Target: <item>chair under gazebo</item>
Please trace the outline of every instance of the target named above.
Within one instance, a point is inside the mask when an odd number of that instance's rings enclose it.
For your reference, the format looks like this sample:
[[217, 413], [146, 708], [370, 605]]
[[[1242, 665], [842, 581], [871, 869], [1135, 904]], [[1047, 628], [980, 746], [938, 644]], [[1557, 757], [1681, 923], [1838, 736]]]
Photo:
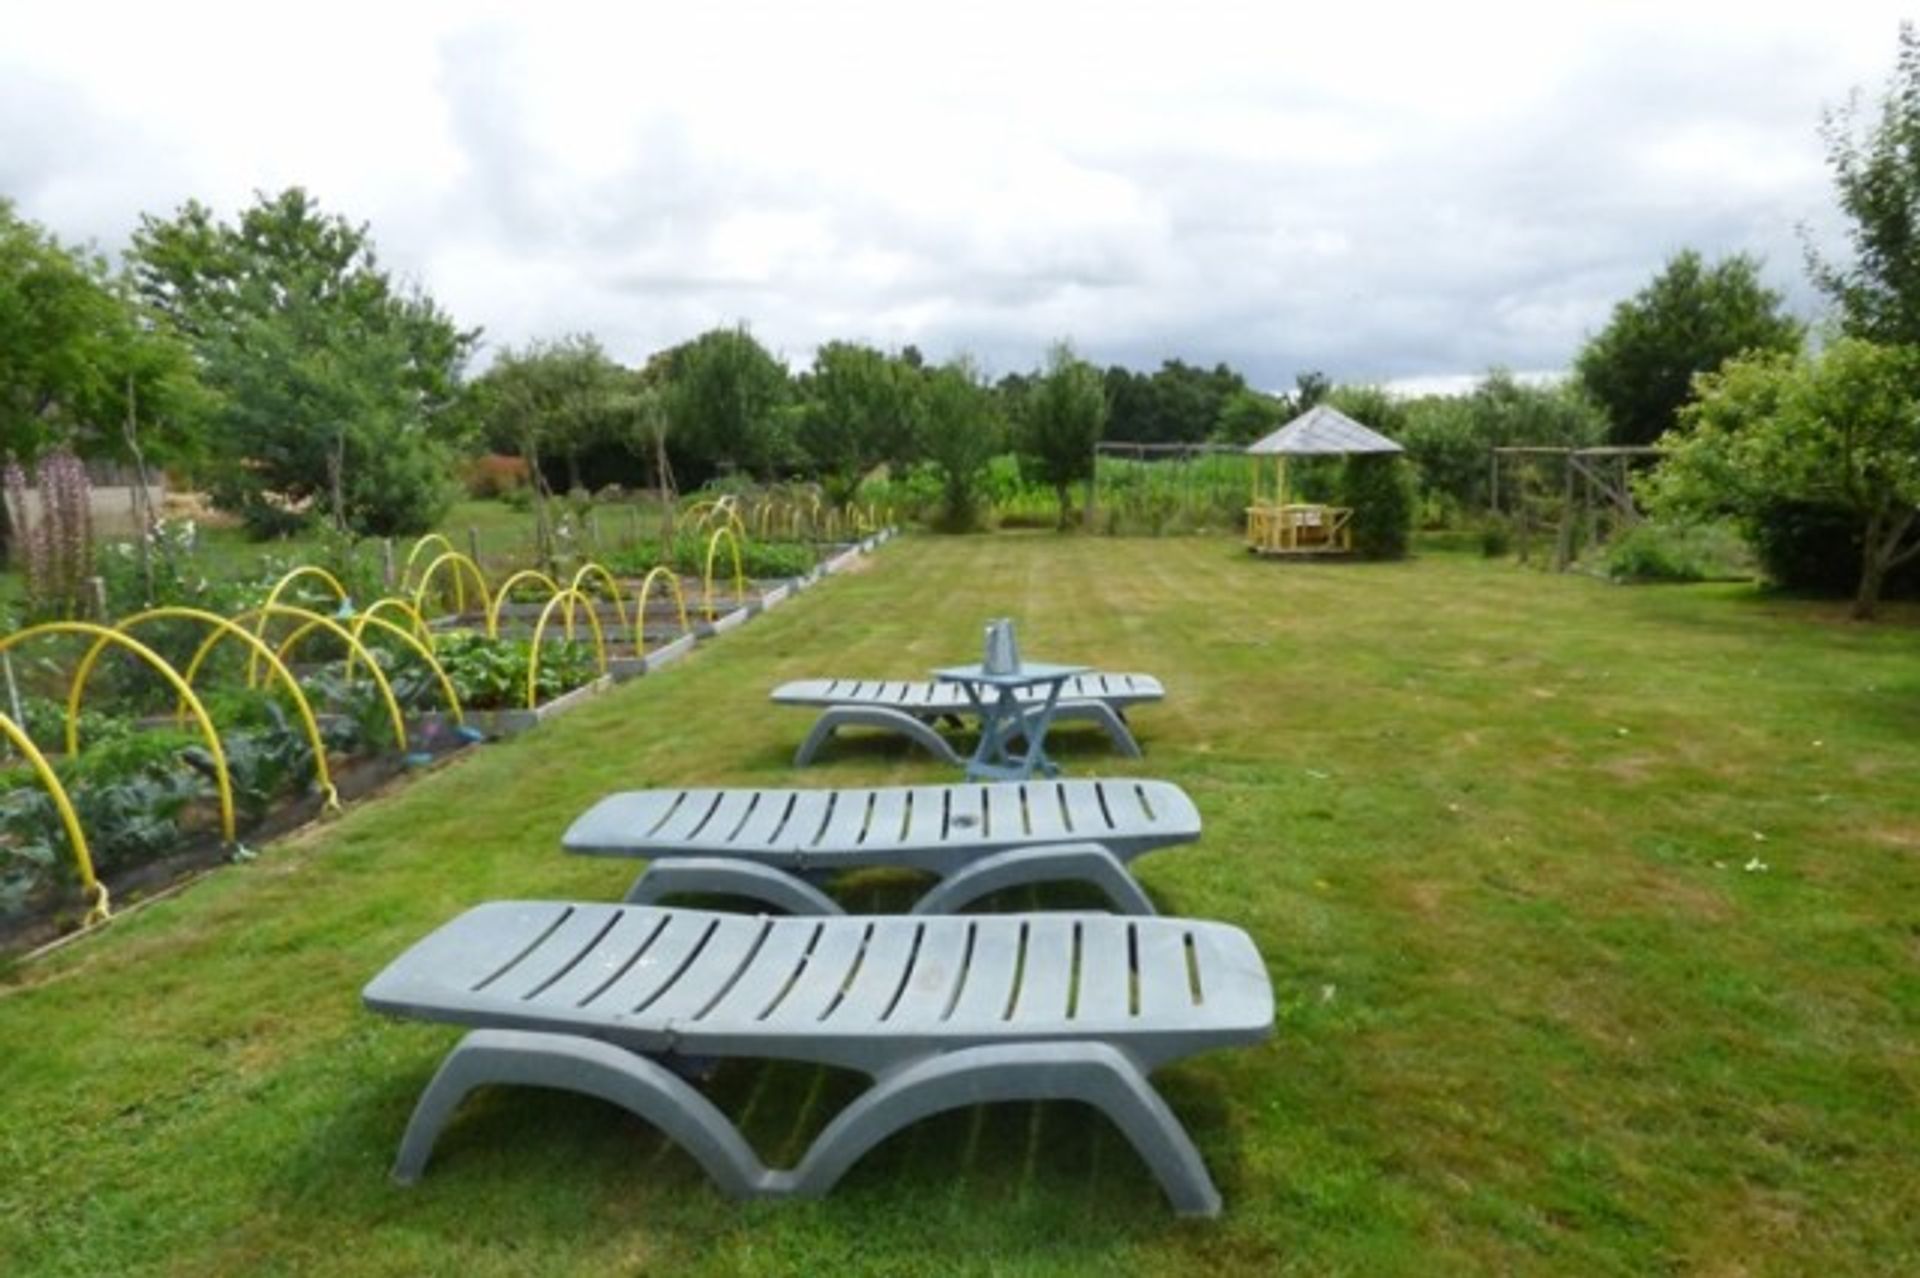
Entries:
[[[1246, 543], [1252, 553], [1277, 556], [1345, 554], [1351, 552], [1351, 508], [1320, 503], [1291, 501], [1287, 486], [1286, 460], [1297, 457], [1344, 457], [1357, 454], [1402, 454], [1401, 446], [1324, 403], [1313, 407], [1246, 449], [1252, 464], [1252, 501], [1247, 508]], [[1265, 463], [1270, 456], [1274, 462], [1271, 495], [1264, 489]]]

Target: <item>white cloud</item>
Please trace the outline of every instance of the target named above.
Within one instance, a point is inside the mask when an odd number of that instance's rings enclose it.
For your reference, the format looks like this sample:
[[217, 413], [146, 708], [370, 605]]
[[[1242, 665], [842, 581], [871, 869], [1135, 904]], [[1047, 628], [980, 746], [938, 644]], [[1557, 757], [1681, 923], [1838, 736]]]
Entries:
[[833, 335], [918, 344], [938, 357], [968, 347], [998, 369], [1031, 365], [1059, 334], [1102, 361], [1229, 360], [1272, 386], [1309, 367], [1360, 380], [1506, 366], [1553, 368], [1677, 247], [1765, 253], [1771, 280], [1808, 308], [1794, 225], [1834, 226], [1816, 127], [1821, 108], [1886, 77], [1900, 9], [1877, 2], [1778, 11], [1739, 3], [1285, 7], [1261, 3], [912, 5], [877, 3], [642, 6], [428, 4], [35, 6], [12, 13], [0, 52], [0, 190], [62, 235], [120, 245], [142, 211], [165, 213], [191, 195], [229, 213], [254, 191], [301, 182], [332, 208], [372, 223], [384, 257], [498, 344], [586, 329], [628, 360], [714, 324], [743, 320], [792, 359]]

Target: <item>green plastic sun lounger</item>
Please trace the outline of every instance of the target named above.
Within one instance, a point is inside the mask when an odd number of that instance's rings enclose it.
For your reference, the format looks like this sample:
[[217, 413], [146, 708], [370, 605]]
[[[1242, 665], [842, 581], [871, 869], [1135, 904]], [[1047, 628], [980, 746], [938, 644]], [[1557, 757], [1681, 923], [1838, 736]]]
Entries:
[[[942, 720], [957, 724], [978, 716], [962, 687], [953, 683], [929, 681], [811, 679], [784, 683], [771, 694], [776, 704], [817, 708], [822, 712], [795, 755], [794, 766], [806, 766], [839, 728], [866, 727], [899, 732], [947, 763], [958, 765], [964, 761], [935, 727]], [[1125, 719], [1128, 708], [1165, 698], [1162, 683], [1150, 675], [1095, 672], [1073, 677], [1062, 685], [1052, 721], [1088, 721], [1103, 729], [1123, 756], [1137, 759], [1142, 753]], [[1037, 688], [1030, 693], [1037, 711], [1045, 695]]]
[[[405, 1184], [421, 1176], [438, 1136], [469, 1091], [497, 1083], [563, 1089], [608, 1100], [645, 1119], [686, 1150], [727, 1194], [739, 1197], [820, 1196], [867, 1151], [902, 1127], [938, 1112], [997, 1101], [1076, 1100], [1100, 1109], [1121, 1129], [1182, 1215], [1217, 1215], [1221, 1199], [1192, 1141], [1147, 1076], [1158, 1067], [1211, 1049], [1260, 1041], [1271, 1032], [1273, 1005], [1266, 969], [1246, 933], [1221, 923], [1092, 914], [779, 918], [604, 904], [500, 902], [470, 910], [405, 952], [365, 988], [364, 1001], [377, 1013], [470, 1026], [420, 1097], [400, 1147], [393, 1175]], [[768, 1169], [729, 1119], [683, 1076], [696, 1059], [777, 1058], [858, 1070], [874, 1085], [831, 1121], [792, 1169]]]
[[1120, 912], [1151, 915], [1155, 910], [1126, 864], [1144, 852], [1193, 841], [1202, 831], [1199, 811], [1181, 788], [1166, 781], [1077, 779], [910, 787], [834, 789], [661, 789], [610, 794], [574, 822], [563, 837], [563, 846], [575, 853], [644, 858], [650, 862], [625, 897], [629, 903], [657, 903], [672, 894], [698, 892], [741, 896], [790, 913], [840, 913], [840, 908], [817, 884], [843, 870], [873, 867], [907, 868], [931, 873], [941, 880], [913, 907], [916, 914], [952, 913], [992, 891], [1042, 882], [1080, 881], [1100, 889]]

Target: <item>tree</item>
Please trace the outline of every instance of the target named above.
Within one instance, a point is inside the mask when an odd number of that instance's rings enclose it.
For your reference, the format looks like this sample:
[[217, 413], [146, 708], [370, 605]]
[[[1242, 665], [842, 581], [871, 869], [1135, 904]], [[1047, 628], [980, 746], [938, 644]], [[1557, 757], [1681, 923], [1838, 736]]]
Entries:
[[[112, 274], [101, 257], [63, 245], [37, 225], [19, 218], [9, 203], [0, 199], [0, 453], [28, 463], [50, 445], [64, 447], [84, 456], [111, 456], [134, 463], [143, 471], [146, 458], [183, 461], [193, 454], [208, 404], [189, 352], [170, 332], [146, 321], [126, 277]], [[8, 520], [0, 519], [0, 545], [5, 543]], [[135, 486], [137, 502], [145, 498], [145, 487]]]
[[123, 446], [123, 425], [130, 410], [156, 425], [153, 447], [174, 457], [190, 449], [205, 401], [187, 350], [171, 335], [145, 322], [126, 279], [111, 274], [103, 258], [61, 244], [37, 225], [17, 217], [11, 204], [0, 198], [0, 451], [30, 460], [48, 444], [63, 444], [84, 455], [120, 454]]
[[940, 524], [946, 531], [967, 532], [977, 525], [979, 480], [989, 461], [1001, 450], [1006, 429], [995, 397], [981, 379], [972, 362], [963, 357], [933, 370], [926, 376], [920, 452], [942, 472], [943, 508]]
[[1852, 613], [1863, 620], [1875, 614], [1887, 572], [1920, 556], [1920, 350], [1843, 337], [1815, 359], [1774, 354], [1740, 359], [1701, 379], [1699, 400], [1683, 414], [1682, 427], [1663, 439], [1671, 452], [1648, 486], [1654, 508], [1681, 515], [1732, 515], [1753, 527], [1783, 501], [1839, 507], [1850, 513], [1857, 527], [1860, 570]]
[[791, 391], [786, 369], [742, 326], [709, 331], [674, 351], [666, 397], [669, 428], [684, 449], [708, 465], [771, 476], [788, 458], [789, 444], [783, 437], [783, 412]]
[[1059, 505], [1059, 524], [1064, 529], [1070, 522], [1070, 485], [1093, 477], [1093, 447], [1100, 440], [1108, 413], [1103, 378], [1094, 366], [1078, 358], [1069, 344], [1063, 341], [1052, 346], [1045, 373], [1036, 380], [1026, 399], [1020, 426], [1020, 450], [1032, 463], [1038, 478], [1054, 487]]
[[885, 461], [905, 462], [914, 448], [921, 378], [915, 366], [870, 347], [848, 342], [829, 342], [817, 351], [811, 370], [800, 379], [799, 391], [803, 404], [798, 427], [798, 445], [825, 485], [829, 499], [836, 505], [851, 499], [863, 474]]
[[1675, 424], [1677, 411], [1689, 400], [1694, 375], [1717, 370], [1726, 360], [1750, 352], [1794, 352], [1803, 341], [1803, 325], [1781, 312], [1781, 295], [1760, 283], [1758, 259], [1740, 253], [1708, 266], [1697, 252], [1687, 249], [1674, 255], [1644, 290], [1617, 305], [1607, 326], [1583, 347], [1575, 361], [1576, 378], [1608, 415], [1614, 444], [1647, 445]]
[[1304, 412], [1326, 399], [1333, 389], [1331, 382], [1324, 373], [1318, 370], [1308, 370], [1296, 374], [1296, 388], [1292, 398], [1292, 411], [1296, 414]]
[[241, 512], [257, 533], [304, 523], [307, 508], [323, 512], [342, 530], [380, 534], [424, 531], [443, 513], [451, 496], [446, 438], [463, 366], [479, 332], [459, 330], [425, 293], [396, 285], [379, 265], [368, 228], [325, 213], [297, 186], [271, 198], [261, 194], [233, 225], [219, 221], [203, 206], [191, 201], [168, 221], [144, 215], [129, 257], [143, 299], [192, 345], [208, 383], [220, 395], [209, 438], [216, 501]]
[[1491, 505], [1489, 452], [1493, 447], [1523, 445], [1586, 447], [1599, 444], [1607, 432], [1606, 418], [1577, 386], [1534, 386], [1517, 381], [1509, 371], [1495, 368], [1468, 395], [1428, 396], [1404, 404], [1404, 428], [1396, 438], [1405, 446], [1427, 497], [1456, 510], [1485, 510]]
[[581, 488], [580, 453], [604, 441], [632, 445], [630, 418], [634, 414], [636, 390], [629, 372], [610, 359], [593, 337], [578, 333], [553, 342], [533, 342], [522, 350], [503, 349], [487, 372], [470, 387], [476, 416], [491, 448], [517, 453], [526, 462], [534, 498], [536, 541], [543, 559], [551, 555], [551, 522], [547, 505], [553, 491], [544, 464], [557, 458], [564, 463], [569, 491]]
[[1249, 444], [1270, 433], [1285, 421], [1289, 404], [1283, 399], [1244, 387], [1232, 394], [1222, 404], [1211, 435], [1215, 439], [1232, 444]]
[[1396, 559], [1406, 556], [1414, 518], [1415, 488], [1404, 457], [1397, 454], [1355, 454], [1342, 460], [1338, 481], [1341, 503], [1351, 511], [1349, 527], [1354, 553], [1369, 559]]
[[1842, 109], [1824, 114], [1821, 131], [1842, 211], [1850, 221], [1851, 262], [1835, 264], [1824, 259], [1810, 243], [1806, 252], [1812, 281], [1835, 303], [1844, 333], [1882, 343], [1920, 345], [1920, 35], [1911, 23], [1901, 24], [1896, 71], [1880, 101], [1876, 120], [1863, 124], [1861, 101], [1856, 93]]

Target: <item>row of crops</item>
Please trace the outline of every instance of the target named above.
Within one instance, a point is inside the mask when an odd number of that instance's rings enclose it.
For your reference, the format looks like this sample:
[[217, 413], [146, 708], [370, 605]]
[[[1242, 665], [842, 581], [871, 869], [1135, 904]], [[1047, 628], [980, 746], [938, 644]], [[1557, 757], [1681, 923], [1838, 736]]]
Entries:
[[148, 608], [110, 621], [56, 620], [0, 635], [6, 705], [0, 716], [0, 947], [15, 948], [109, 918], [115, 900], [153, 892], [211, 865], [252, 856], [244, 840], [259, 840], [333, 810], [397, 774], [491, 737], [524, 731], [611, 682], [648, 672], [784, 599], [886, 539], [865, 517], [842, 516], [861, 535], [835, 543], [798, 543], [755, 536], [756, 526], [786, 531], [787, 512], [724, 498], [691, 510], [675, 539], [697, 541], [698, 572], [683, 571], [684, 552], [642, 566], [629, 555], [586, 561], [564, 575], [531, 568], [490, 572], [440, 534], [414, 543], [389, 594], [357, 601], [334, 573], [311, 563], [288, 570], [256, 601], [226, 614], [180, 605]]

